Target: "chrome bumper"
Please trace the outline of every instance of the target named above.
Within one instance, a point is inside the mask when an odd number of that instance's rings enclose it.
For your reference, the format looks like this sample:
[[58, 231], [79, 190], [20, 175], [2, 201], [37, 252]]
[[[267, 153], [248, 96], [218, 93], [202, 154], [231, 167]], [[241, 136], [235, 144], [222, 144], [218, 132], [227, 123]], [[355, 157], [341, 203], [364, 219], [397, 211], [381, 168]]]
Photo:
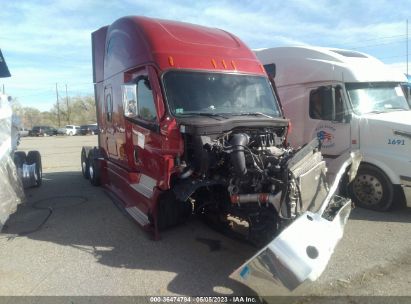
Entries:
[[231, 274], [231, 278], [238, 280], [251, 288], [260, 289], [256, 286], [263, 284], [279, 284], [293, 290], [306, 280], [315, 281], [325, 269], [337, 244], [342, 237], [344, 228], [351, 210], [351, 200], [339, 197], [335, 195], [340, 180], [345, 173], [347, 167], [351, 165], [349, 176], [351, 180], [356, 174], [361, 158], [360, 153], [352, 153], [350, 158], [344, 162], [337, 174], [333, 184], [319, 211], [315, 213], [307, 211], [302, 214], [290, 225], [286, 228], [272, 241], [249, 260]]
[[409, 207], [411, 207], [411, 186], [402, 186], [406, 202], [406, 205]]

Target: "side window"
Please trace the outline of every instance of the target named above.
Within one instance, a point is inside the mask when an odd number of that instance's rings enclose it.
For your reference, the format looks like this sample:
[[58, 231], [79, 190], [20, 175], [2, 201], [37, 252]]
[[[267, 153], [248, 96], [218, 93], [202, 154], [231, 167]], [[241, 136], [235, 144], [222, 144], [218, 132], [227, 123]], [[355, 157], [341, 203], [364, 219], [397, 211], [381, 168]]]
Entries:
[[139, 76], [136, 83], [131, 83], [123, 85], [122, 88], [124, 115], [129, 118], [136, 118], [144, 120], [151, 122], [155, 121], [157, 117], [156, 113], [156, 109], [153, 98], [151, 87], [149, 81], [146, 76]]
[[152, 91], [150, 84], [148, 79], [145, 78], [138, 80], [137, 87], [138, 114], [139, 118], [150, 121], [155, 121], [157, 117], [156, 110], [153, 98]]
[[[324, 86], [311, 91], [310, 93], [309, 108], [309, 112], [310, 118], [314, 119], [323, 120], [336, 121], [336, 102], [335, 89], [330, 86], [324, 87]], [[343, 108], [341, 95], [339, 95], [339, 107], [340, 115], [343, 115]]]
[[320, 94], [320, 92], [318, 89], [310, 92], [309, 109], [310, 118], [319, 120], [323, 119], [323, 103], [322, 98]]

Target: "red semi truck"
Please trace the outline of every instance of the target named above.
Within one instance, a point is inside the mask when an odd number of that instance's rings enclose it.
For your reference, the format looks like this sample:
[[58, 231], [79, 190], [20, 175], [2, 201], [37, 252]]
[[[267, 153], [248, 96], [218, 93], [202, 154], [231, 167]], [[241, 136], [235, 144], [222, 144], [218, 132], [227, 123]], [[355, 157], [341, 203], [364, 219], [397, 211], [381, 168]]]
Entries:
[[[285, 146], [288, 124], [283, 115], [273, 82], [253, 53], [241, 40], [226, 31], [186, 23], [133, 16], [122, 18], [92, 33], [93, 73], [99, 130], [98, 147], [82, 147], [81, 156], [82, 173], [94, 185], [103, 185], [110, 194], [141, 226], [151, 229], [157, 239], [160, 230], [182, 223], [192, 214], [197, 214], [226, 232], [240, 235], [261, 247], [267, 245], [251, 260], [238, 269], [237, 274], [244, 280], [259, 272], [257, 264], [262, 262], [268, 270], [268, 281], [277, 276], [291, 290], [306, 279], [315, 279], [324, 268], [341, 234], [350, 209], [350, 200], [334, 196], [336, 186], [329, 188], [324, 179], [326, 168], [315, 140], [298, 151]], [[280, 238], [285, 233], [304, 234], [311, 225], [333, 232], [308, 234], [299, 241], [289, 242]], [[286, 255], [278, 260], [277, 248]], [[293, 269], [298, 259], [304, 267]], [[263, 257], [268, 252], [274, 253], [267, 259]], [[347, 160], [343, 172], [351, 162]]]

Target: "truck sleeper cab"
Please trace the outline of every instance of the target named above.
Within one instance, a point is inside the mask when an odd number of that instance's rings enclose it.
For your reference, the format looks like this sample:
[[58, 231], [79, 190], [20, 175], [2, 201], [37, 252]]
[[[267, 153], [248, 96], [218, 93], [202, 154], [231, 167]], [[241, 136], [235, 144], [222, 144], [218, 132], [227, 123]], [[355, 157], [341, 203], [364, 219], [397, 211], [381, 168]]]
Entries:
[[408, 206], [411, 206], [411, 111], [401, 87], [407, 80], [404, 75], [391, 69], [378, 60], [366, 54], [347, 50], [312, 47], [280, 47], [256, 51], [257, 57], [265, 64], [275, 64], [277, 71], [276, 85], [283, 104], [285, 115], [290, 118], [293, 125], [293, 131], [288, 138], [290, 143], [295, 147], [305, 144], [313, 138], [319, 138], [322, 143], [322, 151], [326, 159], [331, 176], [336, 173], [341, 156], [353, 150], [359, 150], [363, 157], [357, 176], [348, 190], [356, 204], [366, 208], [382, 211], [390, 209], [396, 199], [404, 194]]
[[[326, 235], [311, 234], [298, 244], [303, 248], [289, 247], [289, 254], [306, 255], [306, 241], [322, 252], [322, 263], [316, 264], [309, 258], [302, 259], [306, 272], [294, 276], [284, 284], [293, 289], [307, 278], [315, 279], [325, 267], [334, 247], [342, 235], [342, 229], [350, 211], [350, 201], [336, 196], [324, 181], [326, 167], [316, 141], [297, 151], [285, 145], [288, 123], [283, 114], [271, 82], [254, 54], [236, 37], [224, 31], [185, 23], [141, 17], [124, 17], [92, 34], [93, 60], [93, 72], [99, 131], [97, 147], [83, 147], [81, 154], [82, 173], [94, 185], [102, 184], [110, 193], [140, 225], [152, 230], [158, 239], [158, 231], [181, 223], [194, 213], [223, 230], [241, 236], [260, 247], [270, 242], [285, 226], [309, 212], [313, 225], [334, 227], [334, 233]], [[251, 274], [259, 270], [253, 263], [248, 262], [241, 267]], [[294, 231], [292, 223], [284, 231]], [[258, 255], [253, 258], [254, 263], [262, 258]], [[283, 249], [287, 242], [277, 245]], [[295, 229], [302, 229], [307, 223]]]

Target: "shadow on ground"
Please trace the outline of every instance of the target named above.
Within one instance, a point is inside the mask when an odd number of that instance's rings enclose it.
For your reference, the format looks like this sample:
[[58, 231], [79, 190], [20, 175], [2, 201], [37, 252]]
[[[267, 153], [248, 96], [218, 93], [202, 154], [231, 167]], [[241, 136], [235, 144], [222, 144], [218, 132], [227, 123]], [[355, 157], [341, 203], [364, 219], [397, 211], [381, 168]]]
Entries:
[[18, 211], [10, 217], [2, 232], [6, 237], [26, 237], [30, 239], [70, 246], [94, 256], [97, 262], [110, 267], [172, 272], [177, 275], [168, 283], [167, 290], [174, 293], [185, 295], [218, 295], [221, 287], [230, 289], [237, 295], [256, 295], [252, 290], [227, 277], [257, 250], [253, 247], [228, 238], [211, 230], [194, 217], [186, 224], [163, 233], [161, 241], [152, 241], [149, 235], [138, 227], [115, 206], [102, 189], [93, 187], [82, 177], [80, 172], [44, 173], [43, 185], [39, 188], [28, 189], [26, 203], [19, 206]]
[[381, 212], [369, 210], [361, 208], [354, 208], [350, 215], [350, 219], [355, 220], [377, 221], [382, 222], [394, 222], [411, 223], [411, 208], [402, 206], [403, 207], [397, 207], [390, 211], [386, 212]]

